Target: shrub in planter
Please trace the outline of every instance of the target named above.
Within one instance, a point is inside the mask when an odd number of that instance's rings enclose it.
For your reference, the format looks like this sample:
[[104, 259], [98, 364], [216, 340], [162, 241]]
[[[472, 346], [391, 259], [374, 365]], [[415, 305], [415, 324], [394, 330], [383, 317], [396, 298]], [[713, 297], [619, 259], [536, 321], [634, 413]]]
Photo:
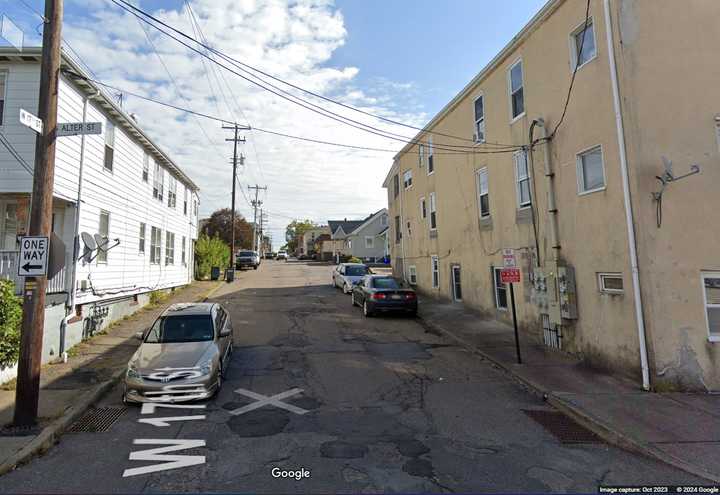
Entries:
[[21, 298], [17, 297], [14, 292], [15, 287], [13, 281], [0, 280], [0, 367], [7, 367], [16, 363], [19, 357], [20, 343], [20, 331], [22, 319], [22, 309]]

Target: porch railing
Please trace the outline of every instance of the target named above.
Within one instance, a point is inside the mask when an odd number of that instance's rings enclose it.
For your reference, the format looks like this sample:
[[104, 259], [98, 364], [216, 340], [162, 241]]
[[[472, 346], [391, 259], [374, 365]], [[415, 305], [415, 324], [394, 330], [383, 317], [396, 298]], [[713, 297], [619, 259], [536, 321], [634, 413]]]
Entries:
[[[0, 251], [0, 279], [12, 280], [15, 284], [15, 291], [19, 296], [22, 292], [23, 278], [17, 275], [18, 269], [18, 265], [19, 252], [15, 251]], [[66, 273], [67, 269], [65, 266], [61, 271], [48, 281], [47, 294], [66, 292]]]

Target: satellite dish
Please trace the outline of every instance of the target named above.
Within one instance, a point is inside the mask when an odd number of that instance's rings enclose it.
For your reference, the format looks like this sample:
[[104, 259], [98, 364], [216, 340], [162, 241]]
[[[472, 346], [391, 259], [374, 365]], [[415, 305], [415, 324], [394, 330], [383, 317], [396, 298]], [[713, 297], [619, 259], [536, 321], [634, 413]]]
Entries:
[[94, 238], [90, 234], [86, 232], [82, 232], [81, 234], [81, 238], [83, 242], [83, 243], [88, 250], [93, 251], [97, 248], [97, 244]]
[[94, 240], [98, 248], [105, 248], [108, 242], [108, 239], [96, 233], [95, 235], [94, 233]]

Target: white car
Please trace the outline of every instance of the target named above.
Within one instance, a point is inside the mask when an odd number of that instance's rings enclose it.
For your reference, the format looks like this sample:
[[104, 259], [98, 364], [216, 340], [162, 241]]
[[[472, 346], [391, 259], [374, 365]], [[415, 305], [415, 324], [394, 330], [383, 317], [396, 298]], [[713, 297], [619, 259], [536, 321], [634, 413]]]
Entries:
[[341, 263], [332, 271], [332, 285], [337, 288], [341, 288], [344, 293], [348, 294], [352, 292], [354, 285], [360, 282], [364, 276], [372, 273], [366, 265], [358, 263]]
[[277, 253], [276, 260], [286, 260], [287, 262], [288, 256], [286, 251], [285, 251], [280, 251]]

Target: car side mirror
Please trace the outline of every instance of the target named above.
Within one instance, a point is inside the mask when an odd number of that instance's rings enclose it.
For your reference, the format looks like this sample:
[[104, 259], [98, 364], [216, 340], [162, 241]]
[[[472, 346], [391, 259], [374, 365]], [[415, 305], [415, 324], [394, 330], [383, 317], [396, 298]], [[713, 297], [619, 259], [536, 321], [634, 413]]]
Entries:
[[142, 341], [144, 340], [145, 334], [147, 330], [146, 330], [135, 333], [135, 337], [136, 339]]

